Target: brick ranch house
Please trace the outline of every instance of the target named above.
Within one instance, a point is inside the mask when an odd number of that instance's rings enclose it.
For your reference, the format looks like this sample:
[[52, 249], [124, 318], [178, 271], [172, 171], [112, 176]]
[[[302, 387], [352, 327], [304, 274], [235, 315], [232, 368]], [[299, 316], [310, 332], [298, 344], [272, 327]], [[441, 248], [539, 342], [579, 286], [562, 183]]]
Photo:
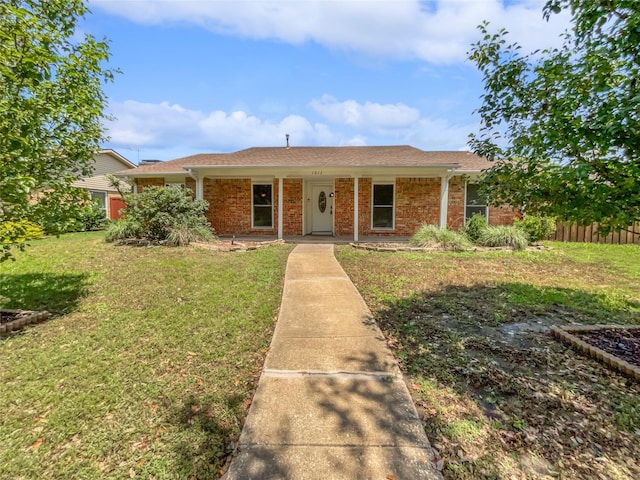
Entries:
[[362, 146], [358, 147], [255, 147], [231, 153], [194, 155], [170, 161], [150, 164], [117, 173], [134, 184], [134, 191], [140, 192], [150, 186], [182, 185], [192, 190], [196, 198], [209, 201], [208, 219], [218, 235], [257, 235], [275, 237], [313, 235], [331, 235], [351, 238], [356, 241], [365, 236], [410, 236], [422, 225], [426, 223], [457, 229], [474, 213], [483, 213], [492, 225], [513, 223], [513, 210], [488, 207], [479, 200], [474, 182], [489, 165], [488, 161], [469, 152], [455, 151], [425, 151], [409, 146]]

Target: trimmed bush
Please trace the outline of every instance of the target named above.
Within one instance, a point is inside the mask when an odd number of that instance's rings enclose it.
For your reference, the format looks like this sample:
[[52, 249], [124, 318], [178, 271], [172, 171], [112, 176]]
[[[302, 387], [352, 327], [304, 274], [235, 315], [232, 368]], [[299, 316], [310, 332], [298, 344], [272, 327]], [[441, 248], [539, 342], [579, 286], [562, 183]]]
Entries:
[[523, 250], [529, 243], [527, 234], [522, 230], [514, 226], [491, 226], [483, 230], [477, 241], [478, 245], [489, 247], [509, 247], [515, 250]]
[[425, 224], [412, 236], [409, 242], [412, 245], [420, 247], [435, 247], [439, 246], [446, 250], [459, 251], [466, 250], [473, 246], [466, 236], [457, 232], [441, 228], [435, 225], [431, 225]]
[[487, 221], [484, 215], [478, 213], [474, 213], [466, 222], [464, 226], [460, 232], [464, 234], [473, 242], [477, 242], [481, 235], [483, 231], [487, 229], [488, 227]]
[[550, 217], [541, 217], [530, 215], [526, 215], [523, 220], [516, 219], [513, 225], [524, 231], [527, 235], [530, 243], [538, 242], [547, 238], [555, 232], [556, 228], [556, 222], [554, 218]]

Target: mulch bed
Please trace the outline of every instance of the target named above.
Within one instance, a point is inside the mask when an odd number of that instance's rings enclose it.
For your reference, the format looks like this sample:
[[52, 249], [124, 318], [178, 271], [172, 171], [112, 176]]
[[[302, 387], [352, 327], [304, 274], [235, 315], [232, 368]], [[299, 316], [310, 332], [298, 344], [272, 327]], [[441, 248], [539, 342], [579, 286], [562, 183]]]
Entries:
[[577, 335], [585, 342], [609, 353], [625, 361], [634, 365], [640, 366], [640, 329], [634, 330], [603, 330], [587, 334]]
[[553, 335], [563, 341], [572, 345], [586, 354], [602, 361], [606, 364], [640, 381], [640, 328], [633, 326], [603, 325], [596, 326], [582, 325], [573, 325], [561, 327], [555, 326], [551, 328]]

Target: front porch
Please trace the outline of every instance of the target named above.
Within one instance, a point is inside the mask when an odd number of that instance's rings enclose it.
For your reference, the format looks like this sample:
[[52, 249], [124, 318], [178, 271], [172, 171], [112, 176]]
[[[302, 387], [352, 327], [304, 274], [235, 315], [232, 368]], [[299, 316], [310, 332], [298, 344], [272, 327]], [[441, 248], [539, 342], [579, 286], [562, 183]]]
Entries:
[[[289, 235], [283, 236], [282, 240], [286, 243], [297, 244], [338, 244], [361, 243], [387, 243], [391, 241], [394, 243], [408, 243], [410, 237], [404, 236], [393, 237], [385, 236], [362, 236], [356, 241], [350, 236], [314, 235], [311, 234], [307, 235]], [[241, 235], [237, 236], [229, 235], [219, 235], [218, 237], [224, 241], [229, 241], [233, 239], [237, 243], [260, 242], [264, 242], [278, 240], [277, 235], [262, 236], [250, 235]]]

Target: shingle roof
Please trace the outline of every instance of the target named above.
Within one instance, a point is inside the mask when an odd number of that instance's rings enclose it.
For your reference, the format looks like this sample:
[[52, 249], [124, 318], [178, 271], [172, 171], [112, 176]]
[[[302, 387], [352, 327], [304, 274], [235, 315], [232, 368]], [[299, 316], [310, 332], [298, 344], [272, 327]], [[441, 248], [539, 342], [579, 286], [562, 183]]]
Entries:
[[487, 160], [469, 152], [461, 151], [425, 151], [409, 146], [360, 146], [356, 147], [256, 147], [231, 153], [219, 154], [198, 154], [169, 161], [146, 165], [121, 173], [134, 176], [138, 174], [146, 175], [156, 173], [161, 174], [184, 173], [186, 167], [222, 167], [226, 166], [243, 167], [390, 167], [447, 166], [465, 171], [479, 171], [490, 166]]

